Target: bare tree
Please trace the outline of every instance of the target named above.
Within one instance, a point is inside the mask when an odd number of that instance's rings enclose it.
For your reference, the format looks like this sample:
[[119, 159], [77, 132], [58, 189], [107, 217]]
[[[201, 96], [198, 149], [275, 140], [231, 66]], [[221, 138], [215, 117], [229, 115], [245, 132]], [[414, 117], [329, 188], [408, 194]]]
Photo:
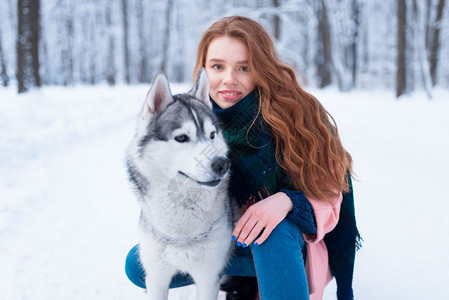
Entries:
[[[273, 16], [273, 35], [276, 41], [280, 40], [280, 19], [279, 15], [275, 12]], [[279, 7], [280, 5], [279, 0], [272, 0], [272, 5], [274, 9], [280, 8]]]
[[90, 14], [89, 23], [90, 21], [89, 27], [90, 27], [87, 33], [87, 38], [89, 43], [88, 56], [88, 83], [92, 85], [96, 84], [100, 81], [98, 75], [101, 68], [100, 65], [101, 61], [99, 59], [99, 47], [98, 39], [99, 33], [97, 33], [101, 30], [100, 13], [100, 8], [93, 8], [93, 12]]
[[425, 35], [426, 49], [430, 49], [431, 42], [430, 41], [431, 21], [432, 23], [431, 18], [432, 6], [433, 0], [426, 0], [426, 19]]
[[406, 17], [407, 13], [407, 7], [406, 0], [398, 0], [397, 3], [397, 59], [396, 82], [396, 96], [398, 97], [402, 95], [406, 92], [406, 81], [407, 71], [406, 52], [407, 48], [406, 29], [407, 21]]
[[359, 41], [360, 19], [360, 13], [361, 9], [360, 8], [361, 4], [359, 0], [352, 0], [351, 7], [353, 19], [352, 38], [350, 42], [350, 53], [352, 80], [352, 87], [355, 87], [357, 83], [358, 61], [358, 47]]
[[109, 85], [115, 85], [116, 81], [116, 75], [115, 77], [116, 72], [115, 59], [115, 37], [113, 29], [112, 12], [112, 6], [115, 1], [111, 0], [106, 3], [106, 24], [108, 31], [108, 47], [107, 52], [106, 75], [106, 80]]
[[39, 15], [40, 5], [39, 0], [29, 1], [31, 0], [18, 0], [18, 28], [17, 51], [17, 70], [18, 92], [21, 93], [28, 91], [32, 86], [39, 87], [41, 86], [41, 81], [39, 73]]
[[173, 68], [174, 74], [173, 78], [175, 82], [184, 82], [186, 75], [186, 70], [183, 59], [185, 56], [185, 34], [184, 25], [183, 21], [184, 21], [181, 4], [178, 0], [175, 5], [175, 16], [176, 14], [175, 23], [175, 29], [176, 27], [174, 42], [174, 46], [176, 53], [173, 63]]
[[166, 8], [165, 21], [165, 26], [163, 40], [162, 56], [160, 68], [160, 71], [166, 73], [167, 71], [169, 56], [170, 39], [172, 11], [173, 7], [173, 0], [167, 0]]
[[139, 0], [137, 3], [137, 8], [138, 6], [137, 12], [138, 32], [139, 50], [140, 60], [138, 74], [138, 80], [140, 83], [149, 82], [149, 78], [148, 77], [149, 73], [148, 68], [148, 57], [146, 49], [148, 47], [146, 31], [148, 25], [146, 24], [145, 19], [145, 8], [143, 0]]
[[318, 86], [321, 88], [328, 86], [332, 83], [331, 70], [332, 61], [330, 28], [329, 26], [328, 15], [326, 7], [324, 0], [321, 0], [316, 7], [316, 12], [318, 20], [318, 40], [315, 58], [315, 61], [317, 68]]
[[74, 57], [73, 53], [74, 25], [74, 11], [75, 5], [74, 1], [67, 1], [67, 3], [63, 4], [61, 10], [62, 14], [60, 19], [61, 25], [61, 30], [58, 31], [59, 38], [59, 42], [62, 46], [61, 53], [61, 62], [63, 65], [62, 73], [63, 86], [72, 85], [74, 82]]
[[433, 28], [432, 40], [430, 48], [430, 72], [432, 80], [432, 85], [435, 86], [436, 82], [436, 77], [438, 62], [438, 58], [440, 46], [440, 31], [442, 18], [445, 4], [445, 0], [439, 0], [437, 8], [436, 15], [435, 24]]
[[123, 56], [124, 60], [124, 64], [125, 82], [129, 84], [130, 82], [130, 58], [129, 43], [128, 12], [128, 0], [122, 0], [122, 7], [123, 29], [123, 40], [124, 52]]
[[413, 42], [417, 57], [419, 68], [421, 75], [424, 88], [427, 94], [428, 98], [432, 98], [432, 94], [431, 87], [432, 87], [431, 80], [429, 64], [426, 56], [425, 39], [425, 15], [420, 1], [413, 0]]
[[2, 40], [1, 29], [0, 32], [0, 77], [2, 81], [2, 85], [5, 87], [8, 86], [9, 82], [9, 77], [7, 73], [6, 64], [5, 53], [4, 55], [2, 44]]

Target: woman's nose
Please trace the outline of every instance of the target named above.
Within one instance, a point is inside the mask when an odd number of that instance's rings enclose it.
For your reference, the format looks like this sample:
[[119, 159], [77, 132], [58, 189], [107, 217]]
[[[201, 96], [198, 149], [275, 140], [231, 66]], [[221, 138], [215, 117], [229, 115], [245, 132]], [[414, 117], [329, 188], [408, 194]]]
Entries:
[[223, 79], [223, 83], [226, 84], [236, 84], [236, 82], [235, 75], [233, 70], [227, 70], [225, 74]]

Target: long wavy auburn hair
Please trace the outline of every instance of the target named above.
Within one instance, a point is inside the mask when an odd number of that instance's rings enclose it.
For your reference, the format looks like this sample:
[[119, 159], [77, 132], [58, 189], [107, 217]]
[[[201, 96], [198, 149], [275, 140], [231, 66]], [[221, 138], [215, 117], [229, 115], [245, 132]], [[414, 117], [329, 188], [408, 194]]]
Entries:
[[289, 177], [293, 187], [304, 192], [306, 196], [325, 201], [339, 192], [348, 191], [352, 160], [351, 156], [342, 146], [335, 121], [315, 97], [305, 91], [299, 86], [293, 69], [281, 61], [276, 54], [274, 45], [269, 35], [260, 24], [248, 18], [240, 16], [234, 16], [221, 19], [212, 25], [204, 34], [199, 44], [194, 75], [195, 81], [200, 69], [205, 67], [208, 48], [212, 40], [216, 38], [226, 36], [240, 40], [247, 46], [249, 55], [248, 64], [250, 75], [257, 87], [260, 98], [260, 105], [259, 112], [270, 128], [275, 140], [276, 160]]

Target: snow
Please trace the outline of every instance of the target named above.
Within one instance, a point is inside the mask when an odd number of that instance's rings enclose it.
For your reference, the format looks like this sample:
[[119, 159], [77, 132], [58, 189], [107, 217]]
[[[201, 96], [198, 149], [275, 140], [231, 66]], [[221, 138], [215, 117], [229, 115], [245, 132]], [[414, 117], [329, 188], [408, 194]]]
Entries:
[[[137, 243], [138, 205], [128, 183], [124, 160], [127, 147], [134, 133], [135, 121], [149, 86], [47, 87], [18, 96], [12, 88], [0, 88], [0, 251], [0, 299], [145, 299], [144, 291], [130, 284], [124, 272], [124, 260], [129, 249]], [[344, 146], [352, 155], [358, 180], [354, 182], [358, 227], [364, 239], [364, 246], [357, 254], [354, 285], [356, 299], [446, 299], [449, 289], [446, 282], [449, 277], [449, 220], [446, 216], [449, 206], [447, 187], [449, 183], [449, 156], [447, 150], [449, 143], [449, 91], [435, 90], [433, 101], [418, 92], [411, 96], [395, 99], [391, 92], [380, 90], [340, 93], [333, 89], [312, 91], [337, 121]], [[170, 299], [194, 299], [194, 286], [170, 291]], [[325, 299], [335, 299], [335, 282], [326, 289]], [[175, 85], [171, 88], [176, 92], [187, 90], [189, 85]]]

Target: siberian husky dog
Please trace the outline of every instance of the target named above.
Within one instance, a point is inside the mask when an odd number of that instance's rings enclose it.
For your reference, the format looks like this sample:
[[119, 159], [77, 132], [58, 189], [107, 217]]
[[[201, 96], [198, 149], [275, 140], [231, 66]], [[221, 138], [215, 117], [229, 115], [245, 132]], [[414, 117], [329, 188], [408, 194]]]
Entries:
[[211, 110], [212, 106], [209, 97], [209, 84], [206, 73], [202, 70], [195, 85], [190, 92], [172, 96], [167, 78], [162, 73], [156, 76], [148, 94], [139, 118], [137, 132], [130, 146], [127, 164], [129, 177], [141, 206], [140, 224], [140, 243], [139, 250], [140, 260], [146, 274], [145, 280], [149, 299], [167, 299], [169, 286], [172, 276], [179, 272], [190, 274], [197, 287], [197, 299], [208, 300], [216, 300], [218, 295], [220, 279], [230, 253], [233, 213], [228, 194], [228, 187], [230, 162], [227, 156], [228, 149], [217, 119]]

